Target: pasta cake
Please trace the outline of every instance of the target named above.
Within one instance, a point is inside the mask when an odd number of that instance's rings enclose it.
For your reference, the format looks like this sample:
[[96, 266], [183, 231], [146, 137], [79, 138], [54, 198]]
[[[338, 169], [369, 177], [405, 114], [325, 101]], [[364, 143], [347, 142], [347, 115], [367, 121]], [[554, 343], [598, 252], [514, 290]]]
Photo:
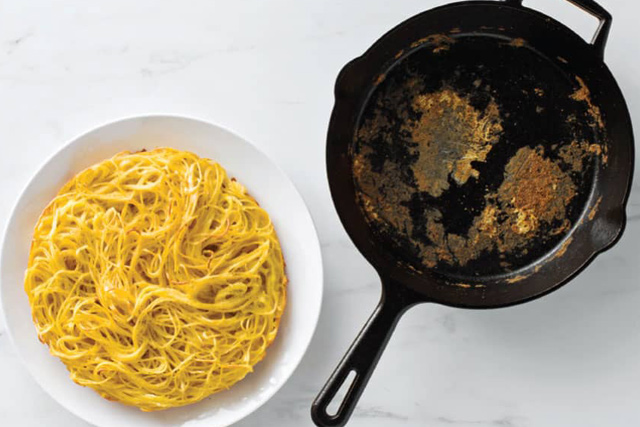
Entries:
[[70, 180], [44, 210], [35, 228], [25, 280], [25, 286], [39, 338], [66, 365], [74, 382], [91, 388], [105, 398], [141, 408], [144, 412], [191, 404], [234, 385], [252, 371], [276, 336], [285, 305], [287, 280], [281, 247], [268, 213], [219, 164], [191, 153], [161, 147], [148, 152], [124, 152], [84, 170]]

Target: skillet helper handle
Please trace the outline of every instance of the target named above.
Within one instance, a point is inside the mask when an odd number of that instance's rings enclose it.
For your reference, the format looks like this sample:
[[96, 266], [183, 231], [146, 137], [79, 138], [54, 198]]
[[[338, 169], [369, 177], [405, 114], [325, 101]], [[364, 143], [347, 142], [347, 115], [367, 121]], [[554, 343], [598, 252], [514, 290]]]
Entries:
[[593, 0], [568, 0], [568, 1], [597, 18], [600, 22], [599, 26], [591, 42], [598, 54], [600, 58], [604, 58], [604, 53], [611, 27], [612, 21], [612, 15], [601, 6]]
[[[379, 360], [399, 319], [406, 310], [416, 303], [408, 302], [400, 295], [395, 292], [387, 293], [383, 290], [383, 295], [377, 307], [329, 379], [312, 404], [311, 415], [315, 425], [322, 427], [330, 427], [343, 426], [347, 423]], [[352, 371], [356, 373], [336, 414], [331, 415], [328, 412], [328, 406], [334, 400], [337, 392]]]
[[[604, 58], [604, 53], [612, 23], [612, 15], [607, 11], [594, 0], [566, 0], [597, 18], [600, 22], [599, 26], [591, 42], [594, 48], [601, 59]], [[509, 3], [517, 5], [521, 5], [523, 0], [505, 0]]]

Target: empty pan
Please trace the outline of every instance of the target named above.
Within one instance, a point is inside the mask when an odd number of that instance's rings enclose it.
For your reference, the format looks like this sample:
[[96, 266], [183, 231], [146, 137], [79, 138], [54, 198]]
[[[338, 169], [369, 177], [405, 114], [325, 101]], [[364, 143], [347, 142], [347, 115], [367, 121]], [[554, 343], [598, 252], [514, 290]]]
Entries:
[[[555, 290], [575, 276], [599, 253], [616, 243], [625, 225], [625, 208], [633, 172], [633, 136], [629, 114], [619, 87], [602, 60], [612, 17], [592, 0], [570, 0], [599, 19], [601, 24], [591, 44], [586, 42], [562, 24], [515, 1], [479, 1], [450, 4], [413, 17], [383, 36], [362, 56], [347, 64], [336, 81], [336, 100], [328, 132], [327, 165], [332, 197], [342, 222], [356, 246], [381, 275], [382, 300], [312, 405], [312, 418], [318, 426], [343, 426], [352, 412], [400, 316], [416, 303], [431, 302], [466, 308], [497, 308], [528, 301]], [[327, 414], [327, 407], [351, 370], [356, 374], [336, 414]]]

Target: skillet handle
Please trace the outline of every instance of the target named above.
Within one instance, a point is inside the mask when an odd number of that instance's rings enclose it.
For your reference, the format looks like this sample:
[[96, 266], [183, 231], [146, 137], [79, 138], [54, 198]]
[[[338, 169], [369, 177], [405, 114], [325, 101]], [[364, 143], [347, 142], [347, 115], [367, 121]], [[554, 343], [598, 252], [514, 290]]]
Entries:
[[[412, 306], [419, 302], [402, 291], [402, 284], [391, 284], [397, 286], [393, 292], [386, 292], [383, 286], [383, 292], [380, 302], [367, 322], [329, 379], [312, 404], [311, 415], [315, 425], [322, 427], [329, 427], [344, 426], [349, 419], [382, 354], [399, 319]], [[355, 372], [355, 376], [337, 412], [331, 416], [328, 412], [328, 406], [351, 372]]]
[[[594, 48], [601, 59], [604, 58], [604, 53], [612, 23], [612, 15], [607, 11], [594, 0], [566, 0], [588, 13], [597, 18], [600, 22], [599, 26], [591, 42]], [[509, 3], [521, 5], [523, 0], [505, 0]]]

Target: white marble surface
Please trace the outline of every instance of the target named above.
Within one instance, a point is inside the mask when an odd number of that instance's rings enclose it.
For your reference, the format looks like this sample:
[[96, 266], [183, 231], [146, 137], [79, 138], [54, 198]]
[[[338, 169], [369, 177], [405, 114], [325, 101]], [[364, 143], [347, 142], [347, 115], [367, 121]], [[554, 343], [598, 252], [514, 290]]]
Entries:
[[[294, 427], [311, 425], [309, 410], [311, 401], [376, 304], [380, 290], [376, 274], [348, 240], [332, 207], [324, 167], [324, 140], [332, 103], [333, 82], [342, 65], [362, 52], [384, 32], [407, 17], [446, 1], [424, 0], [314, 1], [290, 0], [186, 1], [128, 0], [0, 0], [0, 184], [0, 222], [3, 228], [18, 193], [40, 164], [70, 138], [101, 123], [125, 116], [159, 112], [197, 116], [227, 126], [249, 139], [280, 163], [304, 196], [317, 223], [325, 259], [325, 301], [317, 333], [307, 355], [290, 381], [269, 403], [238, 425]], [[412, 426], [443, 427], [563, 427], [640, 426], [640, 185], [636, 185], [629, 207], [629, 225], [622, 241], [568, 286], [544, 299], [513, 308], [490, 311], [467, 311], [426, 304], [413, 309], [402, 320], [350, 423], [353, 427]], [[0, 426], [86, 426], [41, 391], [18, 360], [0, 324]], [[601, 0], [615, 17], [606, 59], [625, 93], [636, 125], [640, 127], [640, 57], [637, 49], [639, 4], [626, 0]], [[596, 22], [561, 0], [525, 0], [526, 4], [546, 10], [588, 36]]]

